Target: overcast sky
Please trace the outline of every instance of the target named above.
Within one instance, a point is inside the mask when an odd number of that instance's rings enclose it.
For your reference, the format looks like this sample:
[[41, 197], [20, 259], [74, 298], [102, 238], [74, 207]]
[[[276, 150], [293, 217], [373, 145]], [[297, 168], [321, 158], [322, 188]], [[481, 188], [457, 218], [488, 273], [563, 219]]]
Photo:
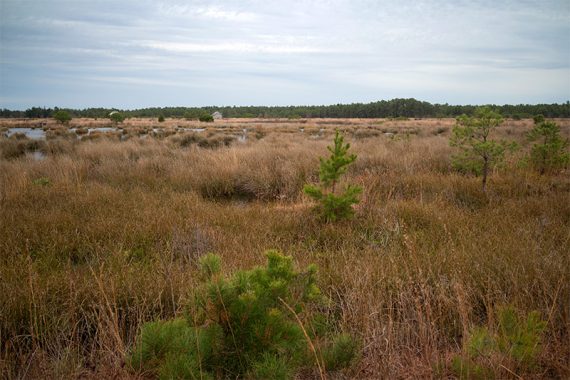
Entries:
[[33, 106], [138, 108], [156, 106], [248, 105], [290, 105], [365, 102], [403, 97], [450, 104], [500, 104], [564, 102], [570, 98], [570, 0], [511, 1], [445, 0], [402, 1], [394, 0], [311, 0], [288, 1], [259, 0], [193, 1], [165, 0], [0, 0], [0, 108], [23, 109]]

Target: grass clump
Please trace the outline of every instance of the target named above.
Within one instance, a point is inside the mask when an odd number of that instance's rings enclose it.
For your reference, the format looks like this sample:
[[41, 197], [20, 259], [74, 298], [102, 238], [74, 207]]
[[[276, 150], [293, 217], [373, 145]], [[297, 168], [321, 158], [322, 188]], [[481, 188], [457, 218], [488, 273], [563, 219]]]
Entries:
[[0, 159], [15, 159], [20, 158], [26, 155], [26, 153], [29, 153], [37, 151], [46, 151], [46, 145], [45, 141], [33, 140], [28, 138], [23, 134], [17, 133], [6, 139], [0, 139]]
[[175, 140], [182, 147], [187, 147], [195, 145], [201, 148], [215, 149], [221, 147], [225, 147], [230, 146], [233, 141], [235, 140], [235, 136], [225, 135], [217, 135], [205, 137], [200, 135], [197, 133], [192, 133], [190, 134], [186, 134]]
[[312, 265], [302, 272], [293, 269], [292, 258], [273, 250], [266, 253], [268, 261], [267, 266], [238, 272], [228, 280], [221, 275], [221, 261], [218, 255], [208, 254], [200, 259], [201, 275], [204, 281], [195, 293], [187, 311], [186, 318], [154, 322], [143, 325], [140, 336], [130, 357], [130, 364], [134, 369], [154, 374], [161, 378], [223, 378], [290, 379], [302, 368], [316, 365], [322, 374], [326, 365], [331, 369], [339, 369], [349, 366], [356, 356], [358, 345], [350, 335], [344, 334], [329, 340], [329, 333], [315, 334], [307, 322], [319, 314], [315, 310], [316, 306], [323, 305], [324, 298], [316, 284], [316, 266]]

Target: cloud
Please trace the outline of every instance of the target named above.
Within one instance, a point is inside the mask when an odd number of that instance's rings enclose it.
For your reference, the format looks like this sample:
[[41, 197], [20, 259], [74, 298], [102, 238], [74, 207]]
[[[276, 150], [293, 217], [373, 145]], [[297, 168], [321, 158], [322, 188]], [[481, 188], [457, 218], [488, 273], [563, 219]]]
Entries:
[[321, 53], [330, 52], [329, 50], [317, 47], [297, 45], [278, 45], [258, 44], [243, 42], [225, 42], [203, 43], [188, 43], [178, 42], [156, 41], [142, 41], [139, 45], [145, 47], [175, 53], [257, 53], [280, 54], [305, 53]]
[[256, 14], [252, 12], [245, 12], [235, 11], [216, 6], [210, 6], [208, 7], [202, 7], [195, 10], [195, 15], [208, 19], [216, 19], [229, 21], [248, 22], [254, 21], [258, 18]]
[[259, 15], [253, 12], [233, 9], [228, 6], [214, 6], [216, 5], [201, 6], [185, 3], [180, 4], [174, 3], [175, 4], [162, 2], [158, 4], [158, 8], [161, 14], [172, 17], [189, 16], [195, 18], [200, 18], [208, 20], [218, 20], [236, 22], [251, 22], [258, 19]]
[[3, 0], [0, 15], [0, 107], [25, 108], [32, 105], [97, 106], [102, 100], [117, 107], [143, 105], [167, 105], [175, 100], [188, 104], [285, 104], [369, 101], [399, 96], [419, 98], [430, 101], [484, 103], [491, 101], [500, 103], [565, 101], [570, 98], [570, 5], [567, 0], [522, 1], [460, 0], [421, 0], [404, 3], [394, 0], [161, 0], [103, 0], [81, 1], [55, 0]]

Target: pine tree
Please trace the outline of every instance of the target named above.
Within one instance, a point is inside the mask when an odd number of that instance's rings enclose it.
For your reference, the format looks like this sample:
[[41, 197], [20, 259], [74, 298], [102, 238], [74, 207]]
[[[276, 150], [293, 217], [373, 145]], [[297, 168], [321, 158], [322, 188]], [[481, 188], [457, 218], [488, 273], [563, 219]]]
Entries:
[[330, 329], [319, 329], [315, 328], [324, 315], [316, 310], [326, 307], [326, 301], [316, 284], [317, 267], [311, 264], [304, 272], [294, 269], [292, 258], [275, 251], [268, 251], [266, 255], [268, 260], [267, 266], [237, 272], [233, 277], [227, 278], [222, 275], [220, 257], [211, 253], [200, 259], [202, 282], [195, 290], [193, 297], [187, 309], [186, 318], [146, 323], [143, 327], [128, 361], [133, 369], [164, 379], [230, 379], [241, 378], [264, 379], [292, 379], [301, 367], [316, 366], [323, 375], [328, 365], [332, 371], [348, 366], [357, 358], [358, 342], [348, 334], [332, 335]]
[[337, 194], [337, 186], [341, 176], [346, 173], [348, 166], [356, 160], [357, 156], [354, 154], [347, 155], [351, 144], [344, 144], [344, 138], [337, 129], [334, 140], [334, 145], [326, 148], [332, 153], [329, 159], [320, 158], [320, 177], [321, 187], [306, 184], [303, 191], [311, 197], [319, 202], [318, 210], [326, 221], [333, 222], [339, 219], [344, 219], [349, 218], [355, 213], [351, 205], [359, 203], [358, 196], [362, 191], [361, 187], [353, 185], [348, 185], [342, 193]]
[[570, 161], [570, 154], [568, 150], [569, 143], [568, 139], [561, 138], [559, 126], [555, 122], [549, 121], [545, 121], [544, 118], [535, 117], [535, 127], [528, 133], [527, 137], [529, 141], [533, 141], [542, 140], [533, 145], [530, 154], [530, 161], [535, 168], [542, 174], [559, 170], [567, 166]]
[[507, 148], [514, 148], [514, 145], [503, 141], [491, 140], [491, 134], [503, 121], [501, 115], [487, 107], [481, 107], [476, 110], [474, 118], [462, 114], [457, 120], [457, 125], [453, 128], [450, 140], [450, 145], [461, 150], [459, 153], [452, 156], [452, 164], [455, 169], [464, 172], [469, 172], [478, 175], [482, 175], [482, 190], [486, 191], [486, 186], [488, 174], [493, 165], [497, 164], [503, 160]]

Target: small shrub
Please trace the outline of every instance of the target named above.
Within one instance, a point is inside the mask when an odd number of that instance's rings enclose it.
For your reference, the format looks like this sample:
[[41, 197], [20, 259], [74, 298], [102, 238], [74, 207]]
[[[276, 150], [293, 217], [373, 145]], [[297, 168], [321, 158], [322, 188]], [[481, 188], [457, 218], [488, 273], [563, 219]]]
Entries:
[[165, 119], [164, 114], [163, 116], [162, 114], [158, 116], [158, 122], [162, 123], [163, 121], [164, 123]]
[[340, 334], [332, 340], [332, 341], [323, 351], [323, 359], [325, 364], [325, 368], [329, 370], [334, 370], [349, 367], [357, 357], [359, 344], [350, 334]]
[[[186, 318], [144, 324], [129, 361], [132, 368], [166, 379], [179, 378], [224, 378], [289, 379], [302, 367], [315, 363], [329, 363], [332, 370], [349, 366], [357, 355], [357, 343], [348, 335], [342, 335], [330, 340], [328, 335], [312, 336], [309, 345], [307, 329], [299, 322], [309, 320], [317, 305], [323, 305], [324, 300], [316, 283], [316, 267], [312, 264], [303, 273], [294, 269], [291, 257], [283, 255], [276, 251], [267, 251], [267, 267], [238, 272], [228, 280], [221, 275], [221, 259], [212, 253], [200, 258], [201, 275], [204, 282], [198, 287], [188, 308]], [[324, 346], [324, 358], [319, 358], [315, 346]]]
[[214, 122], [214, 120], [213, 116], [208, 114], [204, 114], [199, 117], [199, 121], [202, 122]]
[[63, 110], [59, 110], [53, 114], [53, 118], [62, 124], [68, 124], [72, 119], [71, 115], [67, 111]]
[[255, 130], [255, 131], [254, 135], [257, 140], [259, 140], [263, 138], [267, 135], [267, 131], [262, 127], [257, 127]]
[[541, 336], [546, 327], [546, 322], [541, 320], [540, 315], [537, 311], [533, 311], [524, 318], [520, 318], [513, 307], [507, 307], [500, 310], [499, 317], [499, 330], [497, 338], [498, 347], [501, 351], [514, 359], [522, 366], [527, 368], [534, 366], [537, 357], [541, 349], [540, 342]]
[[541, 349], [540, 343], [542, 334], [546, 327], [546, 322], [541, 319], [539, 313], [535, 311], [531, 312], [525, 317], [520, 317], [514, 307], [508, 306], [499, 309], [497, 332], [493, 333], [485, 328], [480, 327], [473, 330], [465, 343], [463, 355], [454, 357], [451, 366], [452, 371], [460, 378], [471, 379], [482, 379], [493, 378], [493, 370], [489, 365], [491, 356], [502, 356], [515, 362], [518, 369], [530, 369], [535, 366], [537, 357]]
[[570, 154], [568, 150], [569, 143], [568, 139], [563, 139], [560, 135], [560, 128], [556, 123], [548, 121], [541, 120], [541, 118], [535, 117], [535, 127], [528, 133], [527, 137], [529, 141], [534, 141], [541, 140], [532, 146], [529, 159], [531, 164], [542, 174], [549, 172], [555, 172], [567, 167], [570, 162]]
[[125, 120], [125, 116], [119, 112], [118, 111], [114, 111], [109, 114], [109, 118], [110, 118], [112, 122], [116, 124], [121, 123]]
[[47, 186], [51, 184], [51, 183], [50, 179], [45, 177], [41, 177], [33, 180], [33, 184], [39, 186]]
[[449, 128], [447, 127], [441, 126], [436, 128], [433, 134], [436, 135], [440, 135], [445, 133], [448, 132]]
[[546, 121], [543, 115], [542, 114], [538, 114], [538, 115], [533, 116], [533, 121], [535, 125], [538, 125]]
[[304, 192], [312, 198], [319, 202], [317, 209], [319, 213], [326, 221], [333, 222], [337, 220], [350, 218], [355, 213], [351, 205], [359, 203], [358, 197], [362, 190], [360, 186], [348, 185], [344, 192], [337, 196], [336, 188], [341, 176], [347, 171], [348, 166], [356, 160], [356, 154], [347, 155], [350, 144], [344, 144], [344, 139], [337, 129], [332, 147], [326, 147], [332, 153], [329, 159], [320, 158], [320, 179], [322, 186], [318, 187], [313, 185], [305, 185]]
[[191, 134], [186, 134], [181, 137], [182, 138], [176, 139], [178, 143], [181, 147], [188, 147], [199, 142], [201, 138], [198, 134], [194, 133], [189, 133]]

